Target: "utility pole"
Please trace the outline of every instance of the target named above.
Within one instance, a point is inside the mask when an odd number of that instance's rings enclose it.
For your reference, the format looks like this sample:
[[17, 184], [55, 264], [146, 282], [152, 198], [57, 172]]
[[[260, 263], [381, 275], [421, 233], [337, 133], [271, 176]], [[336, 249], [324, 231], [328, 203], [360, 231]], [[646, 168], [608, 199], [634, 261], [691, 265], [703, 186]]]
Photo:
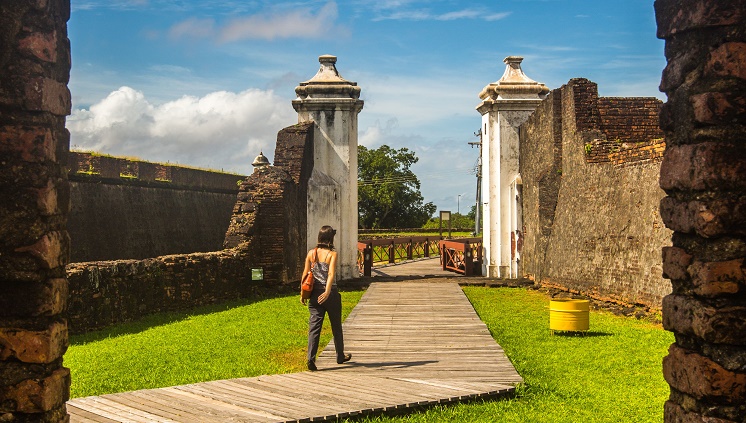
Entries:
[[475, 237], [480, 231], [481, 209], [482, 200], [481, 199], [481, 192], [482, 164], [482, 132], [481, 128], [476, 132], [475, 131], [474, 136], [479, 138], [479, 142], [469, 142], [468, 144], [472, 146], [472, 147], [477, 146], [479, 149], [479, 153], [477, 162], [476, 177], [477, 175], [476, 197], [475, 220]]

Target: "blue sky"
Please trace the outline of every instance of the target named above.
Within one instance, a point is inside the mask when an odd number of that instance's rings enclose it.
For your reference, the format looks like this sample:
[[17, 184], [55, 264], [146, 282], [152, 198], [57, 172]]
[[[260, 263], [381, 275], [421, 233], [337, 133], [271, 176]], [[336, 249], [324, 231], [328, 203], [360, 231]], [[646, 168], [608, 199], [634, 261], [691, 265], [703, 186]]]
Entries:
[[665, 62], [662, 41], [657, 39], [653, 3], [649, 0], [513, 0], [489, 1], [411, 0], [287, 1], [147, 0], [71, 0], [72, 13], [69, 25], [73, 65], [69, 84], [73, 97], [73, 113], [68, 119], [72, 148], [249, 174], [253, 158], [262, 150], [272, 161], [277, 131], [298, 121], [291, 104], [296, 86], [316, 74], [319, 54], [336, 54], [340, 75], [360, 85], [365, 106], [359, 117], [359, 143], [374, 149], [383, 144], [396, 148], [409, 147], [421, 160], [412, 168], [421, 180], [424, 199], [435, 203], [439, 209], [466, 212], [474, 202], [477, 181], [473, 171], [478, 151], [468, 146], [480, 126], [480, 115], [475, 110], [481, 88], [503, 76], [505, 56], [524, 56], [523, 69], [528, 76], [554, 90], [576, 76], [598, 82], [600, 96], [648, 96], [666, 99], [657, 89]]

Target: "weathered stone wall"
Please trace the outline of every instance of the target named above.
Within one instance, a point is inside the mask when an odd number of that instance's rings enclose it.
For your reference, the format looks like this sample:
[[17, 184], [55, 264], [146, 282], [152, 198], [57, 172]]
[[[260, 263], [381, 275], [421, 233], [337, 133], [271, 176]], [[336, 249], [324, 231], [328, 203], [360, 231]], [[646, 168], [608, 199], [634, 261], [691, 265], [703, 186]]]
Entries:
[[[566, 85], [551, 92], [529, 120], [521, 128], [521, 173], [523, 188], [524, 241], [522, 251], [523, 273], [543, 285], [555, 286], [603, 299], [660, 308], [662, 297], [670, 292], [670, 285], [662, 279], [660, 248], [670, 237], [658, 214], [658, 205], [664, 193], [657, 186], [664, 135], [657, 127], [657, 113], [661, 102], [655, 99], [639, 99], [599, 98], [596, 84], [584, 79], [573, 79]], [[629, 107], [630, 114], [624, 114], [625, 107]]]
[[[257, 170], [241, 183], [240, 192], [234, 198], [233, 216], [229, 217], [230, 227], [224, 234], [224, 250], [212, 252], [161, 256], [139, 260], [124, 260], [75, 263], [67, 266], [67, 276], [70, 283], [70, 304], [68, 314], [71, 332], [78, 333], [101, 328], [118, 323], [136, 320], [146, 315], [164, 311], [187, 310], [196, 306], [237, 298], [250, 296], [263, 289], [276, 289], [286, 284], [299, 283], [306, 243], [306, 201], [305, 186], [313, 166], [312, 144], [315, 126], [312, 122], [285, 128], [278, 133], [276, 149], [276, 165]], [[263, 280], [252, 280], [252, 269], [263, 269]]]
[[69, 134], [65, 128], [65, 116], [70, 113], [70, 94], [67, 88], [70, 66], [70, 50], [66, 24], [71, 12], [68, 0], [47, 0], [43, 1], [0, 1], [0, 421], [25, 422], [67, 422], [65, 403], [69, 395], [70, 373], [62, 364], [62, 357], [68, 345], [67, 321], [61, 317], [66, 305], [68, 285], [65, 275], [65, 265], [68, 260], [69, 248], [66, 219], [69, 208], [69, 187], [63, 167], [69, 145]]
[[663, 251], [663, 268], [665, 276], [671, 280], [673, 292], [663, 299], [663, 325], [675, 334], [675, 340], [663, 362], [663, 373], [671, 388], [671, 395], [665, 406], [665, 421], [670, 422], [746, 422], [746, 228], [746, 8], [743, 1], [715, 0], [657, 0], [655, 6], [659, 37], [665, 39], [667, 64], [659, 87], [669, 96], [660, 116], [667, 143], [660, 175], [660, 185], [668, 195], [661, 201], [660, 212], [666, 225], [675, 232]]
[[283, 283], [299, 283], [306, 252], [307, 221], [306, 217], [308, 180], [313, 169], [313, 144], [316, 125], [312, 122], [305, 122], [286, 128], [279, 132], [275, 156], [275, 166], [259, 168], [242, 183], [229, 228], [224, 241], [224, 248], [238, 248], [244, 250], [253, 258], [251, 263], [264, 269], [265, 277]]
[[72, 208], [68, 220], [68, 229], [71, 239], [71, 262], [81, 262], [99, 260], [136, 259], [183, 253], [217, 251], [221, 249], [238, 190], [238, 184], [244, 176], [86, 153], [72, 152], [69, 158]]
[[121, 260], [70, 264], [67, 268], [70, 297], [68, 311], [71, 333], [79, 333], [102, 328], [114, 324], [136, 320], [150, 314], [167, 311], [188, 310], [198, 306], [232, 299], [248, 297], [271, 285], [270, 281], [251, 281], [251, 258], [246, 256], [244, 252], [236, 250], [223, 250], [214, 252], [164, 256], [142, 260]]

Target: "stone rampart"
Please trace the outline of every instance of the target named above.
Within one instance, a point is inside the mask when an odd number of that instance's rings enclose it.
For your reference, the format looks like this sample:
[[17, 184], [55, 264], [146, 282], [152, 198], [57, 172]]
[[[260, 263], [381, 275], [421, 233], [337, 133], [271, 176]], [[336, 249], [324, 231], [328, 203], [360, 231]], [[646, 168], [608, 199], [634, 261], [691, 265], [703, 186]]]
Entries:
[[[232, 213], [225, 217], [227, 230], [223, 232], [217, 251], [162, 256], [137, 260], [120, 260], [73, 263], [67, 266], [67, 275], [70, 285], [70, 305], [68, 311], [71, 332], [78, 333], [102, 328], [114, 324], [136, 320], [148, 314], [165, 311], [186, 310], [201, 305], [237, 298], [249, 297], [264, 289], [284, 289], [290, 284], [299, 282], [306, 245], [306, 192], [304, 187], [313, 166], [312, 144], [315, 126], [312, 122], [285, 128], [278, 133], [276, 152], [276, 165], [259, 169], [241, 181], [239, 194], [232, 196]], [[252, 280], [252, 269], [260, 269], [261, 279], [256, 275]]]
[[599, 98], [596, 84], [585, 79], [573, 79], [566, 85], [553, 91], [521, 128], [521, 167], [524, 227], [522, 253], [523, 273], [541, 284], [583, 293], [600, 299], [644, 305], [660, 310], [662, 297], [670, 292], [670, 285], [662, 279], [660, 247], [670, 238], [671, 232], [664, 227], [658, 212], [659, 203], [664, 194], [657, 183], [664, 144], [662, 133], [657, 127], [657, 115], [661, 102], [655, 99], [641, 98]]
[[257, 280], [252, 282], [251, 259], [239, 250], [224, 250], [214, 252], [164, 256], [140, 260], [125, 260], [79, 263], [70, 264], [67, 268], [70, 294], [68, 313], [71, 333], [79, 333], [102, 328], [114, 324], [136, 320], [146, 315], [159, 312], [188, 310], [198, 306], [232, 299], [249, 297], [266, 287], [268, 283]]
[[68, 220], [68, 230], [72, 239], [71, 262], [81, 262], [98, 260], [141, 259], [163, 255], [221, 250], [238, 189], [238, 184], [245, 176], [87, 153], [71, 152], [69, 159], [69, 173], [72, 207]]

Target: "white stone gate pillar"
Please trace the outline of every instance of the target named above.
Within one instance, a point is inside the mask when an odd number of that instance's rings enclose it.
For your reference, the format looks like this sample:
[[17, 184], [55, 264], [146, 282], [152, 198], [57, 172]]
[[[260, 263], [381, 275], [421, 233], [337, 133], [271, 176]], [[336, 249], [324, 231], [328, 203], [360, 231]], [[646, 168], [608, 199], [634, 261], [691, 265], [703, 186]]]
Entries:
[[516, 207], [517, 180], [520, 184], [519, 166], [519, 126], [524, 123], [550, 91], [546, 86], [527, 77], [521, 68], [522, 57], [510, 56], [503, 61], [507, 64], [504, 74], [499, 81], [489, 84], [478, 94], [482, 101], [476, 108], [482, 116], [482, 156], [483, 172], [482, 189], [484, 201], [483, 226], [483, 274], [488, 277], [507, 278], [518, 277], [517, 253], [511, 247], [511, 239], [518, 240], [523, 229], [519, 227], [521, 220], [520, 207]]
[[359, 276], [357, 265], [357, 240], [358, 236], [357, 143], [358, 139], [357, 116], [363, 107], [363, 101], [359, 99], [360, 89], [355, 82], [347, 81], [340, 76], [335, 66], [337, 57], [329, 55], [319, 56], [320, 69], [314, 77], [296, 87], [297, 99], [292, 102], [294, 108], [298, 113], [298, 122], [314, 121], [318, 130], [314, 137], [314, 169], [308, 186], [307, 235], [309, 249], [316, 245], [318, 233], [321, 226], [330, 225], [336, 229], [335, 245], [338, 252], [338, 279], [355, 278]]

